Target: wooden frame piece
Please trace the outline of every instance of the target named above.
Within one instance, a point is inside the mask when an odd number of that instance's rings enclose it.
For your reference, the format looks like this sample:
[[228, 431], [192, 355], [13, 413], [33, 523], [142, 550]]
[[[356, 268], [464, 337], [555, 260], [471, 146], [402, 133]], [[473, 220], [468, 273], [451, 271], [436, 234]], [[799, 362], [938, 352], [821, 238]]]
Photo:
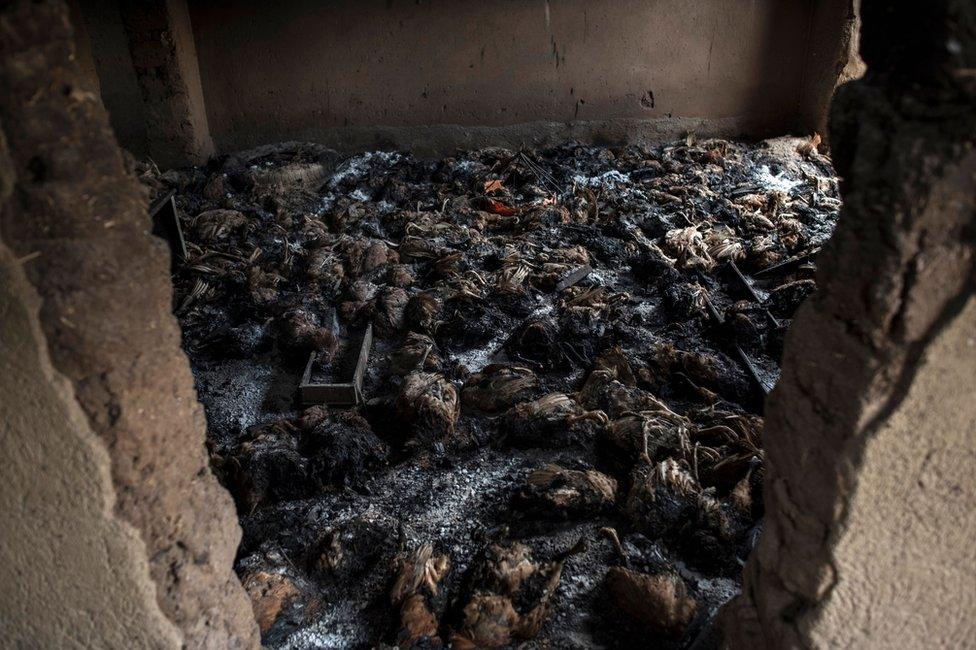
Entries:
[[346, 383], [311, 383], [312, 368], [316, 358], [316, 352], [311, 352], [299, 385], [299, 400], [302, 406], [307, 406], [324, 404], [328, 406], [349, 407], [356, 406], [364, 401], [362, 390], [362, 385], [370, 354], [373, 338], [372, 324], [366, 327], [354, 372], [350, 382]]
[[152, 220], [152, 234], [166, 239], [169, 243], [174, 260], [184, 261], [187, 257], [187, 248], [180, 223], [178, 210], [175, 201], [175, 190], [170, 190], [159, 197], [149, 206], [149, 215]]

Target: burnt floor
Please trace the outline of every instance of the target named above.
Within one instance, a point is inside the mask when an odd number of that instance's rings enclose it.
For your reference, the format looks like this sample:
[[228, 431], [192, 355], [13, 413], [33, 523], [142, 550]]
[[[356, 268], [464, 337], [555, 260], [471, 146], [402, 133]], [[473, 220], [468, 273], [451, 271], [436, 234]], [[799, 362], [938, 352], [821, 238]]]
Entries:
[[[174, 302], [207, 416], [213, 467], [237, 501], [244, 533], [236, 568], [253, 600], [266, 645], [278, 648], [347, 648], [391, 644], [429, 646], [628, 647], [653, 640], [686, 647], [704, 632], [717, 608], [738, 591], [740, 569], [762, 526], [762, 395], [775, 383], [783, 333], [800, 301], [813, 290], [815, 254], [832, 231], [840, 204], [831, 165], [805, 142], [785, 139], [752, 145], [690, 138], [657, 148], [564, 146], [544, 151], [480, 150], [433, 162], [382, 151], [345, 158], [316, 145], [286, 144], [217, 159], [204, 168], [142, 175], [156, 193], [175, 188], [189, 255], [176, 269]], [[301, 409], [296, 388], [311, 352], [313, 381], [349, 381], [366, 326], [375, 334], [359, 407]]]

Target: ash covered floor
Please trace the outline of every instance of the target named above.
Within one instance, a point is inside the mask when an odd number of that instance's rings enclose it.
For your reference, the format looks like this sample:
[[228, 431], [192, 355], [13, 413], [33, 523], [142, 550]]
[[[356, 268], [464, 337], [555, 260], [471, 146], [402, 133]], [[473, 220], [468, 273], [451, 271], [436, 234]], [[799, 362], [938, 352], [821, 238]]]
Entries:
[[[275, 648], [437, 647], [579, 647], [688, 646], [705, 633], [718, 607], [737, 592], [744, 559], [759, 536], [762, 512], [761, 396], [775, 383], [783, 333], [798, 304], [813, 290], [813, 258], [833, 229], [840, 204], [832, 166], [805, 141], [782, 139], [753, 145], [690, 138], [666, 146], [610, 148], [568, 145], [544, 151], [480, 150], [433, 162], [381, 151], [346, 158], [316, 145], [289, 143], [216, 159], [204, 168], [141, 175], [155, 191], [175, 188], [190, 256], [176, 272], [174, 304], [206, 413], [213, 468], [236, 499], [244, 532], [236, 568], [254, 604], [265, 645]], [[298, 406], [295, 390], [310, 353], [318, 355], [312, 375], [324, 382], [346, 379], [367, 323], [376, 335], [363, 385], [364, 404], [352, 409]]]

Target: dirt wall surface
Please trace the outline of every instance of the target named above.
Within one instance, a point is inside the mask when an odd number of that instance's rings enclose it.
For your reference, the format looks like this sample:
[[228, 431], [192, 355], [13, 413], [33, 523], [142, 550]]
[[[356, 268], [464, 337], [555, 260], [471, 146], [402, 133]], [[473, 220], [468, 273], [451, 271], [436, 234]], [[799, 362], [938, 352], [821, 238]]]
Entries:
[[257, 632], [244, 591], [230, 569], [240, 534], [230, 499], [209, 472], [204, 444], [204, 418], [196, 399], [186, 359], [179, 350], [179, 330], [171, 314], [166, 245], [150, 236], [145, 198], [135, 179], [125, 168], [102, 105], [76, 64], [66, 6], [61, 2], [22, 2], [5, 3], [0, 11], [0, 123], [5, 129], [16, 185], [0, 217], [0, 235], [18, 257], [31, 256], [24, 270], [40, 297], [40, 325], [55, 369], [69, 379], [77, 402], [111, 457], [111, 478], [117, 494], [116, 514], [137, 529], [145, 545], [159, 609], [181, 631], [186, 647], [256, 647]]
[[145, 108], [146, 136], [149, 153], [158, 164], [169, 167], [191, 162], [200, 164], [214, 151], [204, 106], [196, 53], [185, 0], [141, 0], [119, 3], [121, 19], [125, 29], [135, 73]]
[[150, 152], [147, 140], [147, 125], [146, 108], [135, 72], [118, 4], [101, 0], [73, 0], [68, 5], [72, 7], [71, 20], [75, 30], [76, 49], [80, 52], [88, 51], [92, 59], [89, 65], [84, 56], [78, 56], [82, 68], [97, 73], [100, 96], [108, 110], [111, 125], [120, 143], [135, 156], [146, 159]]
[[148, 567], [146, 548], [136, 531], [112, 512], [115, 493], [109, 472], [110, 457], [75, 402], [71, 385], [51, 367], [38, 319], [39, 301], [9, 249], [0, 245], [0, 380], [0, 449], [5, 465], [0, 504], [4, 513], [3, 531], [0, 535], [0, 578], [5, 586], [0, 596], [0, 635], [11, 647], [76, 648], [92, 647], [179, 648], [182, 640], [179, 631], [160, 611]]
[[857, 490], [848, 506], [850, 526], [841, 535], [833, 551], [835, 565], [845, 567], [810, 636], [816, 647], [966, 647], [976, 636], [976, 621], [966, 613], [976, 609], [976, 549], [971, 542], [976, 536], [976, 456], [971, 435], [976, 428], [976, 410], [972, 406], [972, 385], [976, 362], [976, 301], [970, 299], [966, 308], [932, 341], [906, 397], [866, 446]]
[[974, 510], [972, 425], [976, 411], [963, 392], [970, 393], [974, 367], [972, 351], [976, 199], [972, 190], [976, 171], [976, 83], [970, 71], [976, 66], [976, 11], [971, 3], [946, 0], [929, 4], [924, 12], [890, 1], [863, 4], [862, 53], [869, 69], [866, 78], [843, 87], [834, 102], [831, 122], [835, 164], [843, 179], [844, 208], [834, 238], [822, 254], [817, 294], [801, 309], [788, 335], [781, 379], [767, 404], [766, 530], [749, 564], [729, 640], [731, 646], [806, 647], [865, 647], [958, 645], [972, 640], [971, 615], [976, 564], [962, 539], [971, 537]]
[[[256, 2], [190, 2], [187, 16], [186, 2], [124, 3], [129, 38], [114, 3], [78, 0], [113, 124], [124, 146], [138, 154], [164, 158], [146, 138], [169, 136], [191, 126], [191, 142], [205, 142], [204, 120], [220, 152], [291, 139], [319, 141], [344, 150], [398, 147], [441, 156], [459, 146], [470, 148], [496, 144], [541, 146], [574, 137], [586, 141], [660, 141], [688, 131], [718, 135], [749, 134], [758, 136], [813, 130], [799, 104], [808, 103], [822, 113], [833, 86], [807, 75], [812, 60], [833, 59], [849, 0], [728, 3], [712, 2], [693, 7], [681, 2], [600, 1], [470, 2], [293, 2], [280, 7]], [[150, 64], [134, 60], [127, 48], [162, 43], [173, 50], [166, 67], [187, 83], [188, 94], [164, 97], [153, 89], [157, 80]], [[168, 11], [170, 27], [143, 29], [149, 40], [131, 39], [133, 22], [145, 23], [158, 8]], [[199, 69], [205, 114], [194, 89]], [[191, 22], [196, 44], [182, 37]]]

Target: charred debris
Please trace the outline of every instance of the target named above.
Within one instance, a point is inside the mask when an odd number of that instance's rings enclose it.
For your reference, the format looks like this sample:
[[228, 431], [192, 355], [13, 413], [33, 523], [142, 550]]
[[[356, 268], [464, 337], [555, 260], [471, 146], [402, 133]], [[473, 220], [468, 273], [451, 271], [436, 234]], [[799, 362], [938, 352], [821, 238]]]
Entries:
[[[251, 596], [266, 645], [274, 647], [626, 647], [655, 638], [667, 647], [686, 647], [705, 632], [717, 608], [737, 591], [740, 569], [760, 530], [763, 507], [762, 397], [775, 383], [784, 330], [798, 305], [813, 289], [815, 253], [831, 233], [840, 204], [833, 169], [809, 141], [782, 139], [753, 145], [692, 138], [656, 148], [567, 145], [544, 151], [485, 149], [438, 161], [380, 152], [344, 157], [317, 145], [289, 143], [218, 158], [205, 167], [164, 173], [141, 167], [142, 178], [160, 198], [174, 190], [187, 255], [176, 263], [174, 307], [207, 413], [212, 466], [237, 501], [244, 533], [236, 568]], [[299, 393], [299, 385], [344, 386], [345, 404], [326, 390]]]

